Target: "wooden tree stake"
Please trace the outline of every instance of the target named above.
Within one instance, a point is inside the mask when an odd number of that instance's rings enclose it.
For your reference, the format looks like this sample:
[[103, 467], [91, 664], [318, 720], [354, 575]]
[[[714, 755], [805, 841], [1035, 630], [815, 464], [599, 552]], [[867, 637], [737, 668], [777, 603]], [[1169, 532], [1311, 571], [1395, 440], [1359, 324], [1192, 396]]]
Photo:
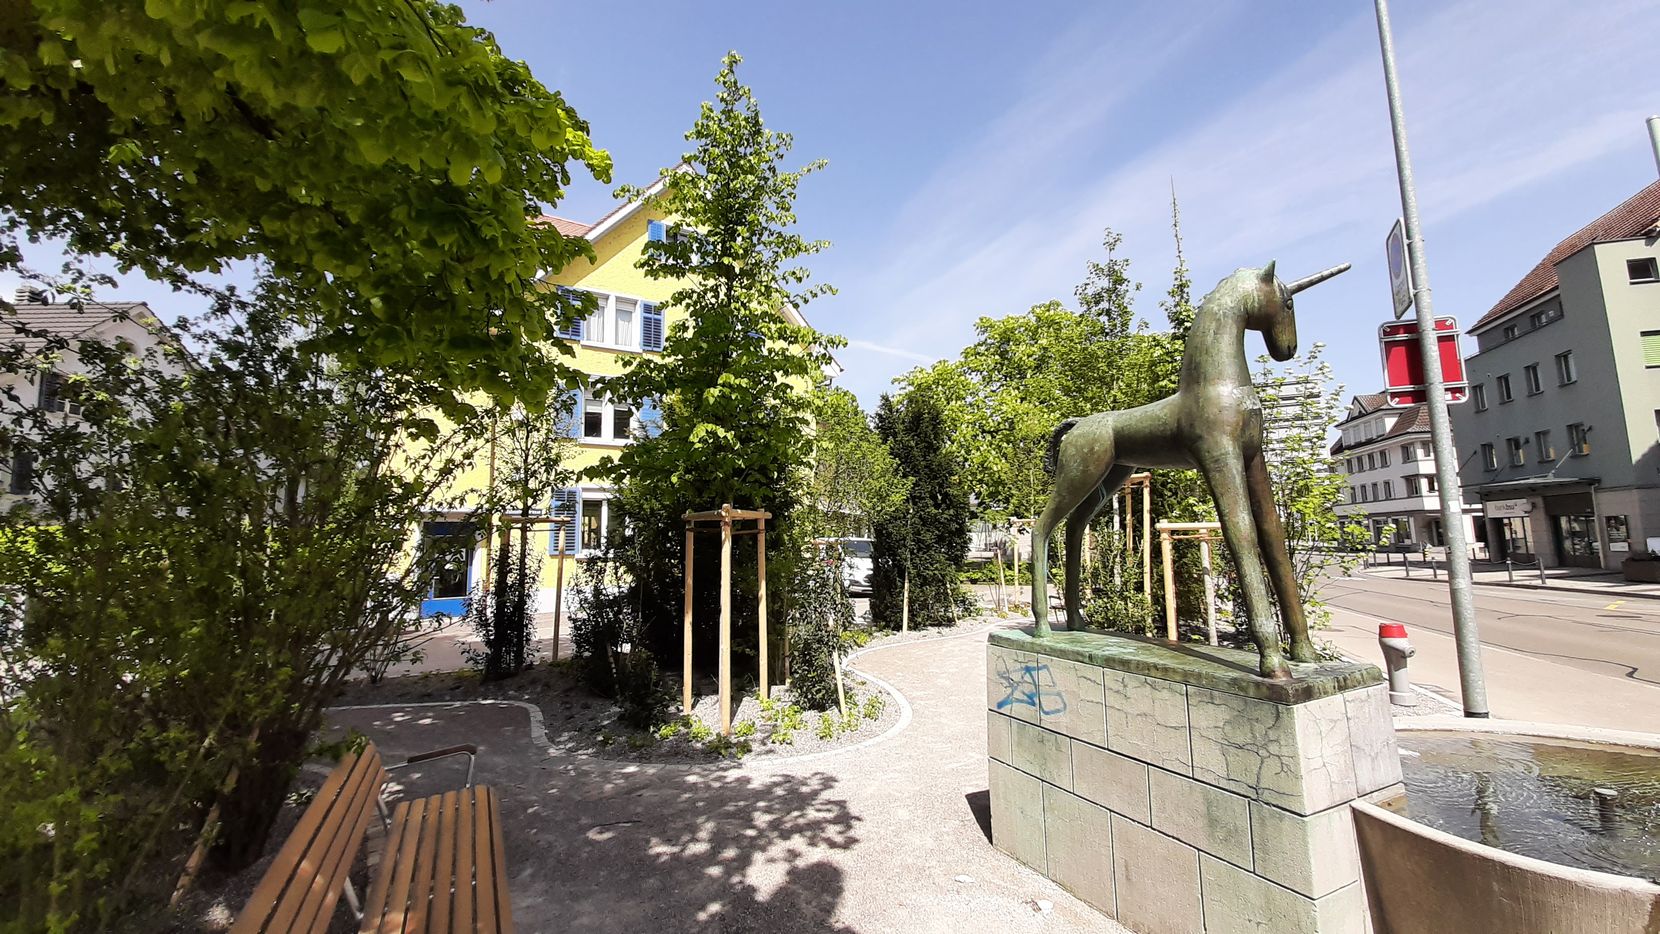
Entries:
[[[719, 725], [721, 734], [729, 736], [731, 732], [731, 587], [732, 525], [729, 516], [721, 520], [721, 548], [718, 687], [719, 703]], [[722, 510], [730, 510], [730, 504], [726, 504]]]
[[694, 530], [688, 525], [685, 534], [683, 621], [683, 713], [690, 714], [693, 708], [693, 577], [694, 553]]
[[759, 699], [767, 700], [770, 677], [768, 661], [768, 644], [766, 550], [765, 520], [758, 520], [757, 546], [759, 669], [760, 680], [759, 687]]

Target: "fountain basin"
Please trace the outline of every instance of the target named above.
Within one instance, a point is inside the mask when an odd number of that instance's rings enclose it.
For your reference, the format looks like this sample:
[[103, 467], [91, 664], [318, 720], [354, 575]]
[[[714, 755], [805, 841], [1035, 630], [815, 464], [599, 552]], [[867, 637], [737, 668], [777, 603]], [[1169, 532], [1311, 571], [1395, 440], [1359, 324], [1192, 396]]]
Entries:
[[1378, 932], [1454, 931], [1520, 934], [1555, 932], [1660, 932], [1660, 886], [1645, 877], [1660, 874], [1660, 736], [1511, 721], [1472, 721], [1452, 716], [1401, 721], [1397, 727], [1407, 794], [1384, 808], [1356, 802], [1354, 818], [1374, 925]]

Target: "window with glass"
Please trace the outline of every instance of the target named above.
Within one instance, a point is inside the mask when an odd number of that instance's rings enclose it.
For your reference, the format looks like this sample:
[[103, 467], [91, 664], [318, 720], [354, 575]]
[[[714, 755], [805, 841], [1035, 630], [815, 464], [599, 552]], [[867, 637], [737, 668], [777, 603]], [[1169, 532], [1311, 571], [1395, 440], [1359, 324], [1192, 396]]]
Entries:
[[1505, 325], [1502, 331], [1503, 338], [1508, 341], [1515, 338], [1518, 333], [1518, 328], [1516, 324]]
[[627, 441], [632, 437], [635, 409], [626, 403], [617, 402], [588, 393], [583, 399], [583, 439], [598, 441]]
[[1414, 476], [1409, 476], [1404, 478], [1406, 493], [1409, 496], [1421, 496], [1422, 492], [1418, 477]]
[[1573, 358], [1572, 350], [1557, 354], [1554, 358], [1559, 385], [1567, 385], [1577, 381], [1577, 373]]
[[1475, 411], [1485, 411], [1488, 407], [1485, 390], [1485, 385], [1482, 383], [1476, 383], [1471, 385], [1470, 389]]
[[1524, 367], [1524, 377], [1527, 391], [1529, 395], [1535, 395], [1542, 392], [1542, 385], [1540, 377], [1538, 364], [1531, 364]]
[[1639, 283], [1650, 283], [1660, 281], [1660, 265], [1654, 256], [1627, 260], [1628, 281], [1634, 284]]
[[1489, 471], [1494, 471], [1498, 469], [1498, 460], [1495, 446], [1491, 443], [1483, 443], [1480, 447], [1480, 454], [1484, 468]]
[[1386, 468], [1390, 466], [1390, 453], [1388, 449], [1385, 449], [1378, 452], [1379, 466]]
[[1541, 462], [1554, 462], [1556, 455], [1551, 439], [1551, 432], [1547, 430], [1540, 430], [1535, 432], [1534, 439], [1536, 447], [1537, 459]]
[[1522, 466], [1525, 462], [1524, 445], [1524, 439], [1518, 436], [1513, 436], [1506, 439], [1506, 445], [1507, 457], [1509, 466], [1516, 467]]
[[1500, 533], [1504, 546], [1506, 555], [1523, 555], [1531, 557], [1533, 551], [1528, 516], [1519, 516], [1500, 519]]
[[1588, 437], [1590, 428], [1582, 423], [1572, 423], [1567, 426], [1569, 449], [1571, 456], [1584, 456], [1589, 454], [1591, 449]]
[[1402, 444], [1400, 448], [1402, 460], [1404, 462], [1408, 462], [1416, 459], [1415, 447], [1412, 443]]
[[1394, 495], [1393, 493], [1392, 482], [1387, 480], [1383, 482], [1383, 495], [1384, 499], [1392, 499]]
[[1379, 499], [1379, 483], [1374, 481], [1371, 485], [1371, 497], [1374, 501]]
[[603, 544], [605, 502], [601, 500], [583, 500], [580, 521], [580, 548], [585, 551], [599, 550]]
[[1504, 374], [1499, 376], [1495, 379], [1499, 401], [1501, 404], [1510, 402], [1513, 398], [1509, 374]]

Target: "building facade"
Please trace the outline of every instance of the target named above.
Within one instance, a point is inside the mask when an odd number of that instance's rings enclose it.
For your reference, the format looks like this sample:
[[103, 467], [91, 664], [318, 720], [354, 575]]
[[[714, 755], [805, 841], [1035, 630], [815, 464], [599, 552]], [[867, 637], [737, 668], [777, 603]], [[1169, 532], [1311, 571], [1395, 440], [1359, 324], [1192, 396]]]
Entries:
[[1544, 565], [1615, 569], [1633, 552], [1660, 538], [1660, 239], [1660, 184], [1659, 180], [1562, 241], [1470, 329], [1477, 351], [1465, 360], [1471, 400], [1453, 411], [1463, 487], [1481, 498], [1485, 534], [1496, 558], [1541, 559]]
[[[593, 378], [620, 375], [631, 358], [660, 353], [671, 327], [685, 316], [681, 309], [662, 307], [682, 283], [648, 278], [639, 265], [647, 243], [672, 235], [672, 223], [653, 202], [664, 186], [660, 180], [635, 200], [621, 205], [593, 224], [557, 217], [544, 217], [564, 235], [588, 239], [595, 258], [577, 260], [544, 280], [547, 286], [589, 293], [597, 307], [590, 317], [560, 332], [575, 354], [569, 362], [584, 373], [589, 388]], [[550, 516], [565, 520], [563, 524], [538, 526], [530, 541], [545, 553], [540, 584], [539, 609], [552, 612], [557, 588], [567, 589], [577, 565], [601, 549], [612, 522], [610, 485], [586, 480], [556, 493], [548, 507]], [[582, 476], [640, 436], [652, 434], [660, 425], [660, 414], [653, 400], [608, 399], [585, 387], [572, 387], [572, 414], [568, 429], [577, 446], [565, 465]], [[422, 528], [423, 535], [449, 543], [478, 540], [475, 545], [449, 544], [455, 551], [431, 586], [421, 614], [461, 614], [468, 594], [483, 580], [491, 559], [480, 529], [467, 527], [477, 521], [468, 511], [434, 513]], [[480, 462], [458, 479], [462, 491], [487, 488], [490, 465]], [[780, 311], [798, 325], [808, 323], [796, 308], [786, 306]]]
[[[1445, 541], [1427, 408], [1423, 405], [1392, 406], [1384, 393], [1355, 395], [1343, 420], [1337, 426], [1341, 435], [1330, 451], [1347, 473], [1344, 501], [1338, 514], [1355, 518], [1366, 526], [1374, 543], [1442, 547]], [[1474, 534], [1479, 506], [1465, 506], [1466, 538], [1482, 547]]]

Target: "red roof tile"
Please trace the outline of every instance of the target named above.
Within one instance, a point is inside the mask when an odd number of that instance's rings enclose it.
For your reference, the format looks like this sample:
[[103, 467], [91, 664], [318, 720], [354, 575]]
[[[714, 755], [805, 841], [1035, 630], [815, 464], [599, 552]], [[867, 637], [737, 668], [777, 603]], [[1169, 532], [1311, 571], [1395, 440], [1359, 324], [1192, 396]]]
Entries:
[[586, 223], [552, 215], [543, 215], [538, 219], [542, 222], [553, 224], [561, 235], [569, 237], [579, 237], [584, 235], [592, 226]]
[[1557, 288], [1558, 280], [1556, 265], [1568, 257], [1591, 244], [1640, 236], [1651, 230], [1660, 218], [1660, 180], [1651, 183], [1627, 200], [1562, 241], [1512, 288], [1496, 305], [1476, 322], [1472, 329], [1485, 325]]

